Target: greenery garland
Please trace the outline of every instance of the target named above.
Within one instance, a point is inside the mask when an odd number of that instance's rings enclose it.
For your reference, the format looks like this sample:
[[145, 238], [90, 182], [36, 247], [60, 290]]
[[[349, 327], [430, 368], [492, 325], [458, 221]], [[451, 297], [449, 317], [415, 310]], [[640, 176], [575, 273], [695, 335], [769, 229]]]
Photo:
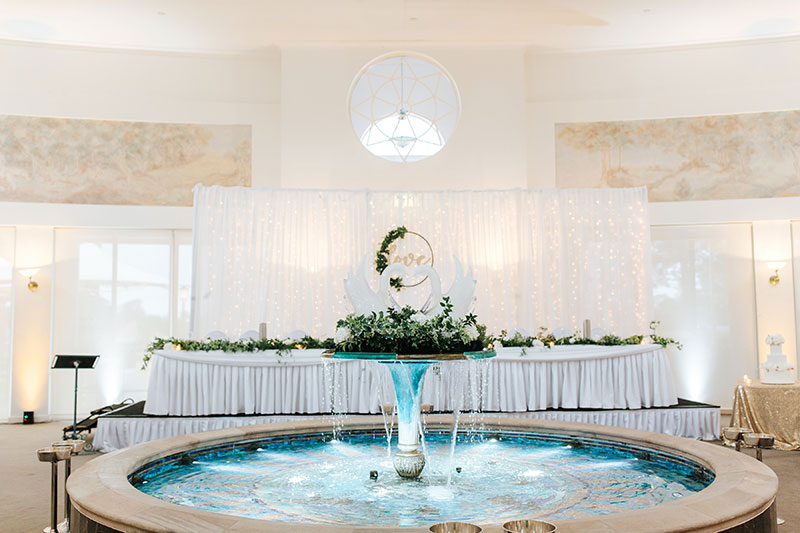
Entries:
[[285, 339], [226, 340], [197, 340], [181, 339], [173, 337], [169, 338], [156, 337], [147, 347], [143, 358], [142, 370], [146, 368], [155, 351], [164, 349], [167, 344], [171, 344], [177, 349], [187, 351], [213, 351], [236, 352], [253, 352], [269, 350], [277, 350], [279, 356], [286, 355], [293, 349], [334, 349], [335, 345], [332, 338], [320, 340], [310, 336], [306, 336], [296, 341]]
[[[404, 225], [390, 231], [385, 236], [377, 253], [375, 263], [377, 273], [382, 274], [389, 264], [389, 248], [393, 242], [404, 237], [408, 231]], [[402, 278], [398, 277], [390, 278], [390, 286], [399, 291], [403, 289]]]
[[680, 351], [683, 345], [675, 339], [656, 335], [656, 327], [661, 323], [655, 320], [650, 323], [651, 335], [633, 335], [625, 338], [610, 334], [596, 340], [575, 334], [557, 338], [546, 328], [541, 328], [536, 336], [524, 336], [518, 333], [509, 338], [505, 329], [498, 335], [487, 335], [485, 326], [477, 323], [474, 314], [457, 320], [450, 315], [452, 306], [445, 297], [442, 304], [444, 312], [434, 317], [423, 319], [418, 311], [407, 306], [399, 310], [391, 309], [384, 313], [373, 313], [363, 316], [351, 315], [337, 322], [338, 343], [332, 338], [322, 339], [306, 336], [297, 341], [282, 339], [236, 340], [193, 340], [174, 338], [155, 338], [145, 351], [142, 369], [146, 368], [155, 351], [164, 349], [167, 344], [171, 344], [179, 350], [190, 351], [254, 352], [277, 349], [279, 357], [288, 354], [293, 349], [320, 349], [377, 353], [401, 353], [405, 354], [438, 353], [458, 353], [503, 347], [519, 347], [523, 349], [521, 355], [526, 355], [526, 348], [537, 347], [548, 349], [552, 346], [573, 345], [624, 346], [646, 343], [659, 344], [665, 347], [675, 345]]
[[509, 338], [506, 330], [501, 331], [500, 335], [491, 337], [490, 342], [505, 347], [543, 347], [547, 348], [562, 345], [584, 345], [617, 346], [645, 344], [659, 344], [666, 348], [673, 344], [679, 351], [684, 346], [674, 338], [657, 335], [656, 329], [661, 321], [651, 321], [649, 327], [652, 332], [648, 335], [638, 334], [623, 338], [609, 333], [597, 339], [582, 337], [577, 333], [563, 337], [557, 338], [546, 328], [542, 327], [536, 336], [523, 336], [519, 332]]

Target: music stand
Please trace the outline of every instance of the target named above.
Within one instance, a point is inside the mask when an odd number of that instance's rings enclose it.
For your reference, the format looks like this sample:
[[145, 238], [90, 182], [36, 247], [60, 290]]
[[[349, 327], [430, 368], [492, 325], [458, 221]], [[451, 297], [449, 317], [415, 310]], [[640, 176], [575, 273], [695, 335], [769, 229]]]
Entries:
[[78, 369], [91, 369], [95, 367], [99, 355], [65, 355], [55, 355], [51, 367], [53, 369], [74, 368], [75, 372], [74, 404], [73, 417], [73, 426], [72, 439], [77, 439], [77, 404], [78, 382]]

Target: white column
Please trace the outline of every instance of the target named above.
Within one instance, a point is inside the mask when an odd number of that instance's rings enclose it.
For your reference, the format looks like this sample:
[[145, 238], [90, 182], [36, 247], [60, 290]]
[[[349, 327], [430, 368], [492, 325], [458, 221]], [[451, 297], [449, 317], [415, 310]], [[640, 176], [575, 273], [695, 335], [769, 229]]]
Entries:
[[[18, 226], [16, 236], [14, 291], [13, 357], [11, 373], [11, 409], [9, 421], [20, 422], [24, 411], [34, 411], [36, 421], [49, 421], [49, 368], [51, 345], [51, 303], [53, 240], [53, 227]], [[31, 268], [38, 269], [32, 279], [38, 283], [38, 290], [32, 293], [28, 288], [28, 279], [18, 271]]]
[[[783, 346], [783, 353], [787, 355], [790, 361], [797, 363], [795, 319], [794, 284], [793, 278], [791, 226], [788, 220], [753, 221], [753, 242], [758, 344], [758, 363], [765, 361], [769, 349], [764, 340], [768, 334], [779, 333], [787, 340]], [[769, 283], [769, 278], [774, 272], [768, 265], [773, 262], [784, 262], [784, 267], [779, 271], [780, 281], [775, 287]]]

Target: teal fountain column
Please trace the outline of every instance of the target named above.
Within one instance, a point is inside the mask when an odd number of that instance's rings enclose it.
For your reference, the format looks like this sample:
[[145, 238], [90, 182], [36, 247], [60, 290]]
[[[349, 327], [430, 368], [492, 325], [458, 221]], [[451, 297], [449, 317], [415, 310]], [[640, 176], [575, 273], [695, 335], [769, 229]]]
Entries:
[[420, 402], [424, 377], [429, 367], [435, 363], [458, 360], [474, 360], [487, 359], [497, 356], [493, 349], [460, 354], [444, 354], [425, 356], [399, 356], [394, 353], [325, 352], [322, 357], [344, 360], [364, 360], [373, 361], [386, 365], [391, 374], [396, 397], [398, 424], [398, 451], [393, 458], [394, 467], [399, 475], [405, 478], [418, 478], [425, 465], [425, 456], [420, 450]]
[[435, 362], [431, 361], [382, 361], [388, 368], [392, 376], [397, 402], [398, 430], [398, 451], [393, 458], [393, 464], [398, 474], [405, 478], [415, 478], [419, 476], [425, 465], [425, 455], [419, 450], [420, 444], [419, 430], [420, 424], [420, 403], [423, 381], [427, 370]]

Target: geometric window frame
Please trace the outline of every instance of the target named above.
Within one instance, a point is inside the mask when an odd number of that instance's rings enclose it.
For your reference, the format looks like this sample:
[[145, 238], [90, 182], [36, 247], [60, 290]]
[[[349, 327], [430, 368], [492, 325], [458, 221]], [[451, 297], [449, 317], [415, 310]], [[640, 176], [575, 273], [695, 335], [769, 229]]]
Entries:
[[375, 58], [362, 67], [352, 82], [348, 95], [348, 109], [353, 130], [363, 146], [377, 157], [396, 162], [412, 162], [422, 160], [439, 152], [446, 144], [455, 129], [461, 110], [460, 94], [454, 80], [447, 70], [433, 58], [413, 52], [392, 52]]

